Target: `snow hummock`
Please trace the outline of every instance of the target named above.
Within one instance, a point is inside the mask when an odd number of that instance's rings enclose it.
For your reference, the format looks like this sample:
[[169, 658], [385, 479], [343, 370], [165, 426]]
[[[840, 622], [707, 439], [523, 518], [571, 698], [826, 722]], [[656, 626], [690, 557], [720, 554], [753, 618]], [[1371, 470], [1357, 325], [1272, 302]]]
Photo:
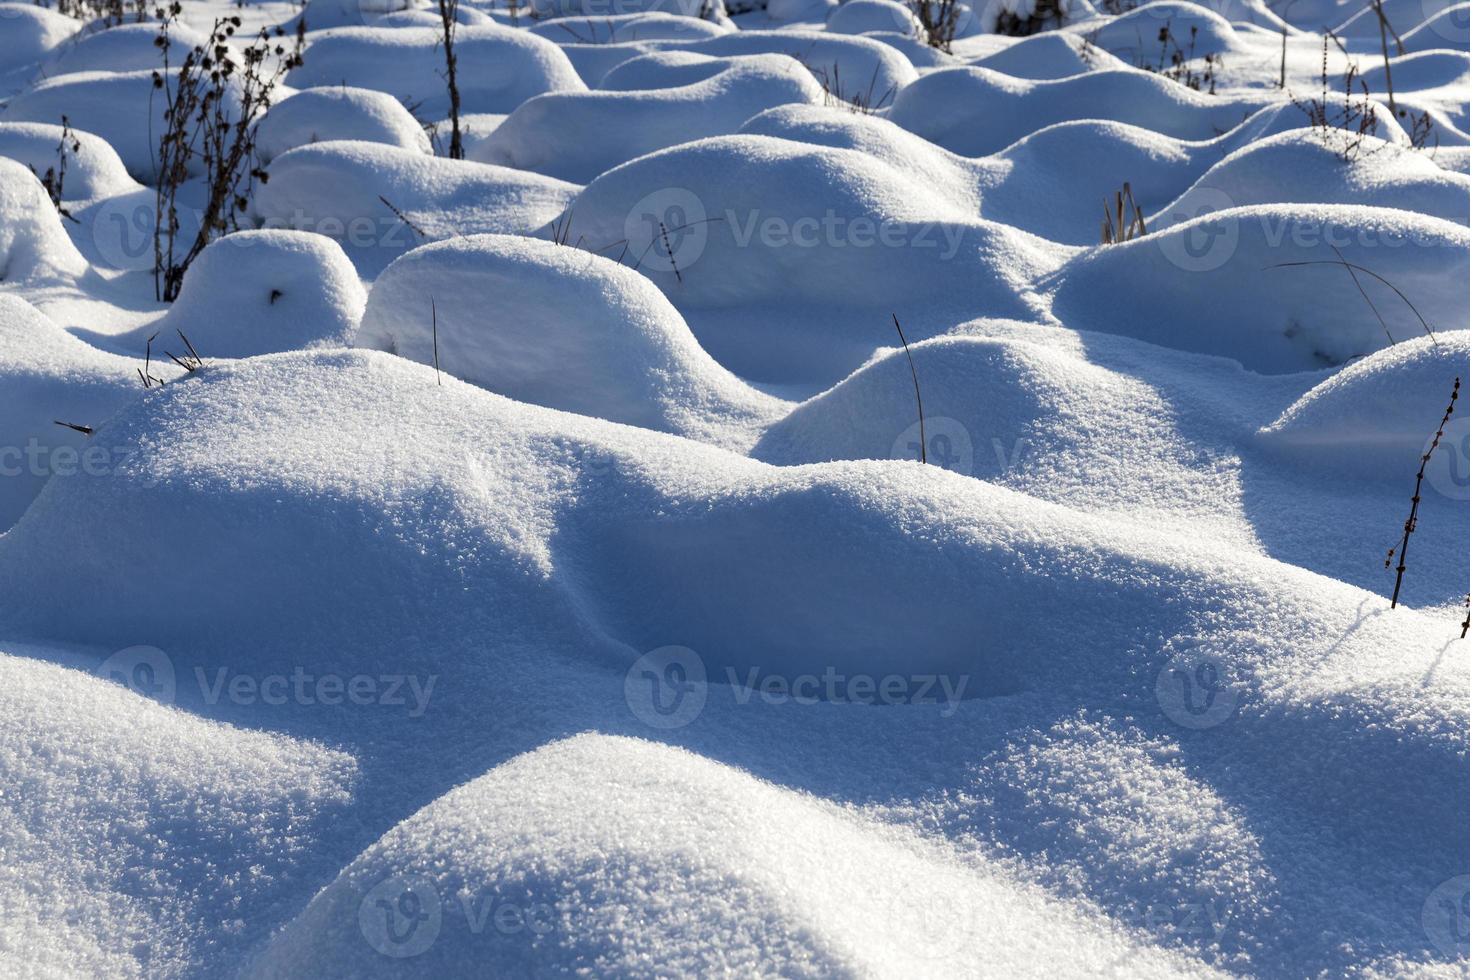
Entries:
[[754, 391], [715, 362], [694, 340], [681, 316], [650, 281], [616, 262], [569, 246], [512, 236], [480, 235], [426, 245], [396, 260], [376, 281], [355, 344], [442, 366], [447, 373], [517, 400], [699, 438], [725, 427], [745, 428], [783, 413], [784, 404]]
[[[402, 102], [417, 106], [422, 118], [434, 121], [448, 116], [448, 95], [443, 77], [444, 61], [439, 29], [427, 27], [376, 28], [372, 27], [346, 27], [310, 36], [302, 66], [292, 71], [286, 79], [295, 88], [344, 85], [386, 92]], [[552, 91], [580, 91], [586, 88], [569, 61], [555, 44], [528, 33], [494, 25], [460, 27], [455, 44], [463, 112], [507, 113], [530, 97]]]
[[303, 89], [272, 106], [259, 123], [256, 137], [258, 154], [262, 163], [269, 164], [272, 159], [295, 147], [332, 140], [351, 140], [375, 142], [428, 154], [432, 152], [430, 141], [421, 124], [392, 96], [374, 90], [341, 86]]
[[[926, 972], [938, 963], [972, 974], [1041, 977], [1087, 970], [1097, 962], [1127, 961], [1131, 977], [1196, 975], [1184, 961], [1086, 921], [1041, 892], [1016, 883], [994, 867], [955, 870], [933, 845], [691, 753], [635, 739], [581, 735], [516, 758], [440, 799], [398, 826], [349, 865], [273, 943], [248, 975], [262, 979], [338, 970], [364, 977], [395, 976], [397, 963], [363, 940], [361, 929], [391, 951], [386, 929], [402, 933], [404, 908], [420, 908], [424, 950], [415, 967], [439, 973], [635, 975], [657, 961], [659, 972], [681, 975], [822, 976], [848, 973], [897, 978]], [[497, 928], [464, 910], [524, 909], [519, 928]], [[690, 944], [690, 921], [718, 940], [708, 945]], [[592, 771], [618, 771], [617, 780], [588, 780]], [[894, 879], [908, 884], [907, 891], [892, 891]], [[397, 906], [406, 893], [420, 902]]]
[[339, 347], [347, 344], [362, 315], [367, 296], [355, 270], [334, 240], [314, 233], [278, 229], [240, 231], [215, 240], [203, 250], [187, 270], [179, 296], [164, 315], [128, 335], [108, 340], [109, 346], [124, 348], [136, 355], [145, 353], [147, 337], [161, 335], [169, 346], [180, 346], [174, 339], [182, 332], [201, 356], [234, 358], [313, 347]]
[[26, 166], [12, 159], [0, 157], [0, 285], [33, 283], [78, 277], [86, 273], [88, 266], [62, 226], [62, 218], [37, 176]]
[[[520, 105], [500, 126], [475, 146], [471, 159], [534, 171], [567, 180], [585, 183], [617, 165], [650, 152], [703, 137], [734, 133], [747, 119], [770, 107], [796, 103], [820, 104], [823, 98], [821, 87], [799, 63], [784, 55], [756, 55], [740, 57], [700, 59], [698, 81], [634, 91], [612, 81], [617, 69], [604, 83], [614, 91], [556, 93], [539, 96]], [[591, 131], [600, 131], [598, 139], [587, 138]]]
[[59, 172], [63, 152], [65, 156], [65, 173], [59, 189], [65, 202], [87, 201], [124, 194], [138, 189], [137, 183], [130, 177], [110, 144], [91, 133], [71, 130], [67, 139], [62, 125], [0, 122], [0, 155], [20, 162], [42, 177], [50, 170]]
[[578, 191], [576, 185], [524, 171], [467, 161], [453, 161], [379, 143], [356, 141], [333, 141], [302, 146], [274, 158], [269, 168], [269, 180], [253, 198], [254, 213], [266, 227], [312, 231], [336, 239], [367, 274], [374, 275], [396, 256], [429, 240], [486, 232], [528, 234], [545, 226], [560, 214]]

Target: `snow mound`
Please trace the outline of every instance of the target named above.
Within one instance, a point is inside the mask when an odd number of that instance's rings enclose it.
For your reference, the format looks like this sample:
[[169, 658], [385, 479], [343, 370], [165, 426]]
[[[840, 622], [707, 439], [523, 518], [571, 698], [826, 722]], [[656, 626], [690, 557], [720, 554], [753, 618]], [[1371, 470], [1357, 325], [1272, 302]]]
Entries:
[[1018, 40], [999, 51], [975, 60], [973, 66], [1028, 80], [1054, 80], [1072, 77], [1089, 71], [1126, 69], [1126, 65], [1108, 52], [1091, 46], [1079, 35], [1054, 32], [1043, 32]]
[[619, 44], [642, 41], [686, 41], [729, 34], [731, 27], [720, 23], [667, 12], [644, 12], [640, 13], [620, 13], [607, 16], [570, 16], [535, 22], [528, 30], [559, 44]]
[[[418, 104], [422, 118], [447, 119], [449, 108], [439, 30], [431, 28], [388, 28], [350, 27], [313, 35], [304, 54], [304, 64], [291, 72], [286, 81], [295, 88], [345, 85], [387, 92], [406, 104]], [[491, 25], [460, 27], [455, 42], [462, 112], [508, 113], [530, 97], [553, 91], [582, 91], [586, 87], [567, 58], [555, 44], [527, 32]]]
[[1344, 132], [1324, 136], [1317, 130], [1300, 129], [1270, 136], [1248, 144], [1211, 168], [1182, 196], [1153, 219], [1156, 230], [1192, 218], [1204, 210], [1219, 210], [1224, 207], [1274, 203], [1360, 204], [1411, 211], [1470, 225], [1470, 177], [1444, 170], [1429, 157], [1404, 146], [1366, 137], [1359, 152], [1346, 162], [1341, 155], [1349, 137]]
[[304, 89], [273, 105], [259, 123], [256, 136], [257, 154], [263, 164], [294, 148], [312, 143], [339, 140], [374, 142], [427, 154], [433, 153], [430, 141], [422, 126], [398, 101], [383, 92], [342, 86]]
[[570, 17], [605, 18], [610, 12], [616, 15], [659, 13], [704, 20], [721, 27], [733, 28], [723, 0], [621, 0], [609, 10], [607, 0], [529, 0], [521, 16], [541, 21]]
[[333, 239], [308, 232], [285, 230], [245, 230], [218, 238], [202, 251], [187, 271], [179, 296], [162, 318], [115, 342], [141, 355], [147, 338], [155, 334], [174, 339], [181, 330], [203, 357], [248, 357], [265, 353], [347, 344], [360, 319], [366, 302], [366, 293], [352, 265]]
[[[495, 637], [534, 635], [569, 644], [590, 659], [626, 657], [676, 640], [700, 652], [714, 677], [759, 666], [787, 672], [964, 673], [985, 697], [1076, 682], [1077, 671], [1123, 683], [1133, 664], [1096, 656], [1095, 649], [1130, 649], [1182, 631], [1249, 629], [1290, 643], [1331, 633], [1322, 621], [1351, 622], [1359, 591], [1292, 567], [1131, 523], [1116, 524], [930, 466], [901, 462], [851, 462], [777, 468], [686, 439], [512, 401], [384, 353], [359, 350], [280, 354], [216, 364], [138, 398], [98, 430], [98, 437], [141, 449], [107, 472], [50, 481], [17, 525], [0, 538], [0, 613], [15, 631], [44, 628], [82, 643], [135, 634], [164, 646], [231, 640], [265, 644], [322, 632], [321, 608], [333, 602], [356, 611], [348, 627], [365, 637], [404, 636], [426, 626]], [[1391, 666], [1408, 672], [1421, 654], [1432, 659], [1434, 623], [1410, 617], [1387, 624], [1414, 655]], [[203, 550], [175, 533], [182, 518], [209, 529], [211, 547]], [[1072, 618], [1047, 615], [1060, 608], [1089, 619], [1091, 644], [1079, 649]], [[64, 615], [76, 594], [89, 595], [88, 617]], [[1002, 644], [975, 644], [985, 634], [1006, 637]], [[750, 560], [730, 563], [731, 548]]]
[[0, 94], [8, 94], [24, 86], [45, 57], [78, 31], [80, 24], [71, 18], [30, 3], [2, 3], [0, 7], [0, 20], [5, 26], [5, 44], [0, 53]]
[[[65, 115], [74, 129], [98, 135], [111, 145], [131, 176], [143, 183], [153, 182], [157, 169], [157, 138], [166, 128], [164, 120], [165, 100], [154, 92], [152, 70], [125, 72], [84, 72], [65, 75], [46, 80], [11, 100], [0, 114], [0, 121], [57, 124]], [[227, 87], [228, 99], [238, 99], [236, 88]], [[173, 85], [178, 73], [176, 69], [169, 75], [169, 84]], [[225, 111], [236, 111], [233, 105]]]
[[823, 23], [834, 9], [838, 6], [837, 0], [769, 0], [765, 12], [770, 19], [781, 24], [800, 21], [804, 22]]
[[744, 134], [766, 136], [816, 145], [860, 151], [899, 171], [915, 175], [917, 183], [934, 191], [945, 199], [974, 213], [990, 203], [988, 196], [982, 199], [980, 185], [988, 183], [986, 175], [996, 169], [981, 161], [972, 161], [953, 154], [881, 117], [855, 113], [836, 107], [790, 105], [774, 108], [749, 119], [740, 131]]
[[[134, 665], [152, 664], [148, 648], [133, 648], [112, 661], [7, 643], [0, 655], [0, 776], [8, 790], [0, 804], [0, 843], [7, 857], [0, 872], [0, 905], [16, 911], [0, 929], [0, 959], [14, 975], [149, 977], [222, 972], [260, 940], [278, 904], [326, 869], [310, 869], [304, 882], [300, 849], [314, 846], [349, 802], [357, 768], [350, 756], [314, 744], [202, 720], [129, 691]], [[63, 656], [90, 671], [106, 668], [105, 678], [37, 660]], [[115, 667], [125, 683], [111, 682]]]
[[[1442, 332], [1435, 341], [1425, 336], [1396, 344], [1353, 363], [1313, 388], [1259, 434], [1262, 443], [1318, 467], [1355, 471], [1362, 479], [1386, 478], [1407, 481], [1424, 454], [1448, 403], [1455, 378], [1470, 386], [1470, 337], [1457, 332]], [[1457, 411], [1446, 431], [1446, 442], [1431, 460], [1431, 477], [1451, 477], [1463, 491], [1467, 477], [1459, 472], [1470, 443], [1470, 431]]]
[[[1175, 51], [1185, 58], [1239, 53], [1245, 47], [1228, 20], [1206, 5], [1178, 0], [1154, 0], [1119, 16], [1087, 35], [1091, 43], [1129, 65], [1150, 65], [1160, 70], [1169, 68]], [[1160, 34], [1166, 30], [1170, 33], [1168, 40], [1160, 40]]]
[[[899, 312], [921, 337], [973, 316], [1036, 317], [1025, 292], [1032, 278], [1062, 261], [1055, 248], [1011, 228], [978, 220], [970, 198], [949, 198], [944, 186], [915, 186], [911, 173], [864, 153], [761, 136], [740, 135], [702, 140], [651, 154], [609, 171], [587, 186], [570, 209], [570, 239], [600, 250], [615, 242], [624, 260], [655, 281], [683, 312], [703, 346], [721, 362], [746, 378], [834, 382], [864, 361], [876, 346], [891, 342], [891, 312]], [[965, 283], [955, 286], [954, 271], [965, 268]]]
[[435, 362], [432, 310], [437, 319], [437, 362], [452, 375], [517, 400], [625, 423], [709, 439], [713, 432], [750, 427], [779, 416], [789, 406], [754, 391], [714, 362], [696, 343], [680, 315], [649, 280], [608, 259], [555, 243], [488, 234], [426, 245], [398, 259], [376, 280], [355, 345], [392, 352], [429, 365]]
[[269, 182], [258, 189], [252, 203], [256, 216], [269, 227], [314, 231], [338, 240], [354, 263], [368, 275], [376, 274], [398, 255], [426, 241], [477, 233], [529, 234], [547, 225], [565, 209], [577, 186], [535, 174], [473, 162], [444, 159], [381, 144], [352, 141], [335, 141], [298, 147], [272, 160]]
[[288, 33], [294, 34], [299, 20], [305, 20], [309, 31], [313, 32], [337, 28], [364, 26], [372, 27], [382, 24], [392, 15], [424, 6], [423, 0], [308, 0], [299, 14], [280, 26]]
[[981, 68], [957, 67], [932, 71], [899, 92], [889, 115], [890, 120], [954, 152], [969, 156], [981, 156], [998, 151], [1043, 127], [1068, 120], [1096, 119], [1127, 123], [1181, 139], [1205, 141], [1237, 125], [1245, 113], [1258, 109], [1267, 101], [1203, 95], [1154, 74], [1130, 69], [1106, 70], [1054, 81], [1026, 81]]
[[1433, 3], [1425, 2], [1420, 9], [1426, 13], [1431, 10], [1436, 11], [1414, 29], [1403, 34], [1402, 41], [1405, 52], [1414, 53], [1432, 50], [1447, 50], [1470, 51], [1470, 37], [1464, 25], [1470, 6], [1464, 3], [1444, 6], [1437, 2]]
[[62, 226], [62, 219], [38, 177], [25, 165], [9, 158], [0, 158], [0, 284], [23, 285], [76, 278], [87, 272], [88, 266]]
[[[370, 22], [369, 26], [393, 28], [398, 27], [429, 27], [438, 30], [442, 29], [442, 22], [436, 8], [430, 7], [420, 7], [413, 9], [394, 11], [375, 18]], [[459, 7], [456, 12], [456, 23], [462, 26], [473, 26], [502, 23], [488, 13], [471, 7]]]
[[[561, 974], [639, 975], [656, 961], [659, 974], [901, 977], [940, 971], [950, 975], [1044, 977], [1084, 972], [1099, 963], [1127, 960], [1130, 975], [1165, 977], [1197, 972], [1198, 967], [1083, 917], [1037, 889], [1018, 884], [990, 866], [961, 870], [930, 843], [689, 752], [636, 739], [587, 734], [561, 741], [514, 759], [442, 797], [393, 829], [345, 869], [272, 944], [248, 975], [261, 979], [337, 971], [368, 977], [397, 975], [401, 961], [380, 953], [412, 954], [415, 971], [530, 976]], [[463, 917], [465, 907], [516, 912], [483, 922]], [[404, 941], [404, 913], [412, 909], [419, 932]], [[592, 772], [620, 772], [617, 780], [588, 779]]]
[[[1453, 5], [1452, 0], [1435, 0], [1431, 3], [1424, 0], [1384, 0], [1382, 5], [1385, 17], [1398, 35], [1405, 36], [1435, 14]], [[1379, 19], [1372, 7], [1358, 8], [1354, 5], [1340, 4], [1337, 9], [1335, 32], [1339, 37], [1369, 40], [1376, 44], [1379, 40]], [[1349, 11], [1351, 16], [1343, 17]]]
[[1406, 339], [1423, 333], [1417, 317], [1389, 287], [1366, 272], [1357, 275], [1373, 306], [1367, 304], [1338, 258], [1382, 277], [1402, 291], [1435, 329], [1459, 329], [1470, 325], [1452, 287], [1470, 272], [1470, 232], [1458, 225], [1405, 211], [1345, 205], [1263, 205], [1210, 212], [1128, 243], [1095, 248], [1072, 259], [1053, 279], [1053, 313], [1070, 327], [1124, 334], [1167, 347], [1234, 358], [1251, 370], [1269, 373], [1312, 370], [1339, 365], [1382, 348], [1390, 340], [1372, 310], [1377, 308], [1394, 338]]
[[734, 133], [750, 117], [770, 107], [792, 103], [820, 104], [823, 91], [804, 67], [785, 55], [759, 55], [718, 59], [707, 77], [683, 86], [641, 91], [601, 91], [547, 94], [524, 102], [491, 134], [479, 142], [470, 156], [478, 161], [530, 170], [583, 184], [622, 163], [651, 152], [704, 137]]
[[838, 98], [848, 101], [864, 97], [874, 109], [891, 105], [898, 92], [918, 78], [918, 72], [905, 56], [887, 44], [865, 37], [798, 30], [755, 31], [744, 30], [685, 45], [684, 50], [721, 57], [757, 54], [784, 54], [799, 60]]
[[559, 49], [567, 56], [586, 85], [592, 88], [599, 88], [603, 79], [609, 71], [628, 60], [655, 51], [661, 42], [635, 41], [623, 43], [570, 43], [558, 42]]
[[890, 32], [917, 37], [923, 33], [923, 29], [917, 17], [910, 8], [893, 0], [848, 0], [833, 11], [826, 21], [826, 31], [833, 33], [858, 35], [870, 32]]
[[[139, 189], [108, 142], [90, 133], [73, 130], [65, 143], [66, 172], [61, 190], [64, 201], [86, 201], [131, 192]], [[42, 123], [0, 122], [0, 156], [18, 161], [40, 175], [59, 167], [64, 130], [62, 126]]]
[[[155, 23], [129, 23], [77, 37], [55, 49], [45, 62], [43, 70], [48, 77], [71, 73], [99, 71], [115, 72], [152, 71], [162, 67], [162, 52], [158, 45], [159, 25]], [[177, 67], [193, 48], [207, 46], [208, 35], [184, 24], [174, 24], [169, 31], [169, 63]]]
[[[107, 418], [141, 390], [135, 371], [142, 363], [100, 351], [70, 335], [21, 298], [0, 292], [0, 448], [0, 531], [9, 528], [22, 514], [47, 480], [56, 475], [71, 476], [81, 467], [108, 468], [130, 447], [117, 446], [104, 439], [90, 440], [79, 432], [56, 425], [56, 419], [93, 427]], [[169, 378], [175, 373], [171, 366], [156, 373]]]
[[[991, 338], [940, 337], [912, 345], [910, 352], [889, 349], [829, 390], [803, 403], [765, 433], [751, 455], [774, 464], [789, 465], [845, 459], [921, 459], [920, 440], [909, 357], [922, 380], [926, 418], [927, 455], [939, 466], [991, 481], [1003, 476], [1013, 461], [1005, 457], [1009, 449], [1025, 445], [1042, 452], [1061, 452], [1050, 431], [1071, 413], [1068, 408], [1089, 371], [1068, 355], [1033, 345]], [[1078, 438], [1074, 420], [1071, 440]]]

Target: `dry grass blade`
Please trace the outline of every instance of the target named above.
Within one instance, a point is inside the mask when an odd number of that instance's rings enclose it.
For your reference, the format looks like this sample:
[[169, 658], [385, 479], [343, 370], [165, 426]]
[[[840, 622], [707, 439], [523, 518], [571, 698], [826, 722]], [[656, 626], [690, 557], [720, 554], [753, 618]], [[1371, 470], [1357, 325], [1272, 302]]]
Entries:
[[[1307, 260], [1279, 263], [1265, 267], [1265, 270], [1323, 265], [1342, 266], [1351, 273], [1360, 272], [1373, 278], [1392, 290], [1416, 317], [1429, 338], [1437, 345], [1438, 341], [1431, 327], [1417, 308], [1401, 290], [1387, 279], [1370, 269], [1344, 260], [1335, 245], [1332, 250], [1339, 255], [1336, 261], [1318, 260]], [[1377, 312], [1370, 300], [1369, 305]], [[1358, 279], [1353, 275], [1355, 283]], [[1366, 292], [1363, 297], [1367, 299]]]
[[892, 317], [905, 352], [911, 372], [915, 392], [918, 411], [921, 459], [920, 463], [927, 463], [927, 443], [921, 393], [916, 371], [912, 356], [900, 323], [895, 312]]

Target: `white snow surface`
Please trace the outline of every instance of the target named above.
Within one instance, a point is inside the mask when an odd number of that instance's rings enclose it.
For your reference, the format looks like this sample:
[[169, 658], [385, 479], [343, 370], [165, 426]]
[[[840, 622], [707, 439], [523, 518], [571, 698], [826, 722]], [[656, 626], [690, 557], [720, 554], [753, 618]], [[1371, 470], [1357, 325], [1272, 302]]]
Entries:
[[[1064, 4], [1060, 25], [1030, 0], [958, 6], [953, 39], [925, 38], [917, 6], [892, 0], [470, 2], [459, 8], [454, 44], [463, 159], [452, 153], [455, 111], [438, 8], [424, 0], [186, 1], [169, 32], [172, 64], [226, 20], [237, 52], [264, 28], [286, 49], [304, 20], [305, 55], [254, 120], [255, 153], [168, 303], [153, 276], [165, 76], [156, 20], [95, 5], [0, 3], [0, 975], [20, 977], [1444, 977], [1470, 974], [1470, 640], [1463, 640], [1470, 514], [1470, 46], [1465, 5], [1386, 0], [1378, 12], [1338, 0]], [[205, 221], [211, 169], [197, 157], [178, 193], [179, 255]], [[237, 121], [250, 87], [232, 76], [221, 111]]]

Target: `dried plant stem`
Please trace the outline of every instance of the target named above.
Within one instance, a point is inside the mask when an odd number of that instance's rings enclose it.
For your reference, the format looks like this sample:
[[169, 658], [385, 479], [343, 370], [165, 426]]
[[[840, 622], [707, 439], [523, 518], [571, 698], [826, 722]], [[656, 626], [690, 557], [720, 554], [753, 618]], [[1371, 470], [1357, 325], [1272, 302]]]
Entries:
[[1427, 466], [1442, 437], [1454, 409], [1460, 389], [1460, 379], [1456, 376], [1449, 403], [1431, 443], [1421, 458], [1421, 463], [1416, 476], [1416, 482], [1409, 515], [1404, 524], [1402, 537], [1397, 549], [1390, 549], [1384, 565], [1390, 566], [1396, 550], [1399, 563], [1396, 569], [1396, 579], [1391, 601], [1391, 608], [1396, 608], [1406, 568], [1407, 549], [1411, 535], [1416, 528], [1418, 511], [1421, 500], [1421, 492]]
[[894, 324], [898, 333], [908, 361], [914, 386], [918, 411], [921, 458], [920, 463], [927, 463], [927, 443], [921, 393], [916, 371], [909, 347], [896, 314], [892, 314]]
[[437, 338], [437, 313], [435, 303], [431, 296], [431, 314], [433, 357], [433, 361], [436, 373], [436, 380], [438, 385], [442, 387], [442, 377], [440, 373], [439, 358]]
[[436, 0], [442, 28], [442, 42], [445, 54], [446, 76], [449, 99], [451, 130], [451, 139], [449, 153], [450, 159], [464, 159], [464, 152], [460, 122], [461, 99], [457, 83], [457, 58], [454, 48], [457, 20], [458, 0]]

